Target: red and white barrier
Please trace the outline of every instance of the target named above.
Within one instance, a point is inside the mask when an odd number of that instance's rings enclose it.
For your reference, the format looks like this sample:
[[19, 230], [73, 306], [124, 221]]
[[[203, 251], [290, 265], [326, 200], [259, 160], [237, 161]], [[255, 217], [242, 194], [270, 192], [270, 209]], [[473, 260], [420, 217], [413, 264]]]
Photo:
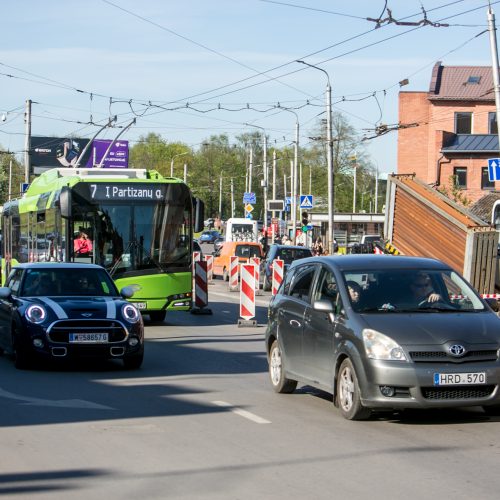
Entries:
[[240, 318], [238, 321], [238, 326], [256, 326], [257, 324], [255, 319], [255, 270], [256, 266], [253, 264], [243, 264], [240, 266], [241, 274], [240, 301]]
[[229, 285], [229, 291], [239, 291], [239, 258], [236, 256], [230, 256], [230, 262]]
[[214, 259], [213, 255], [206, 255], [205, 258], [205, 260], [207, 264], [207, 277], [208, 281], [209, 281], [213, 280], [213, 265]]
[[208, 296], [207, 265], [207, 261], [195, 261], [195, 279], [194, 277], [195, 285], [194, 293], [195, 297], [195, 307], [191, 309], [191, 313], [196, 314], [212, 314], [212, 311], [206, 307], [208, 304]]
[[192, 255], [193, 255], [192, 262], [193, 270], [193, 274], [195, 271], [195, 263], [200, 261], [201, 259], [201, 252], [197, 251], [194, 251]]
[[497, 300], [500, 299], [500, 294], [481, 294], [481, 297], [484, 299], [488, 298], [497, 299]]
[[252, 257], [249, 259], [250, 263], [255, 265], [255, 287], [256, 293], [257, 295], [261, 295], [260, 286], [260, 265], [261, 259], [257, 257]]
[[283, 280], [284, 272], [284, 261], [280, 259], [274, 259], [272, 265], [272, 295], [275, 296], [280, 285]]

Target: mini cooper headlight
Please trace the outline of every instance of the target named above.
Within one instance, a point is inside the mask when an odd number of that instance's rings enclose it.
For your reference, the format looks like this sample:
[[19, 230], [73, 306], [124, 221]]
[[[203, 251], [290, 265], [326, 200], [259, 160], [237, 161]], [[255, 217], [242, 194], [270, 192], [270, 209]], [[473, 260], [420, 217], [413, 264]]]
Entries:
[[129, 322], [131, 323], [135, 323], [139, 321], [140, 315], [139, 311], [136, 308], [136, 307], [131, 304], [125, 304], [122, 308], [122, 314], [125, 319]]
[[389, 337], [377, 331], [369, 329], [363, 329], [363, 339], [366, 353], [368, 358], [380, 360], [384, 360], [407, 361], [407, 358], [402, 348], [393, 340]]
[[47, 315], [46, 309], [42, 306], [37, 304], [33, 304], [26, 309], [25, 314], [26, 319], [32, 323], [39, 324], [43, 322], [46, 319]]

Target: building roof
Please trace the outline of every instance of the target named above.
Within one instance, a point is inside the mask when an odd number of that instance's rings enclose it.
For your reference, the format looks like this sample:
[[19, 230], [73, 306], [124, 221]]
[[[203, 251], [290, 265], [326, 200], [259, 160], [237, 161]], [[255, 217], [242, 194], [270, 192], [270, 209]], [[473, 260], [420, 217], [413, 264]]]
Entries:
[[433, 68], [428, 97], [431, 100], [451, 100], [484, 101], [494, 101], [494, 88], [492, 70], [490, 66], [443, 66], [439, 60]]
[[481, 153], [492, 153], [498, 155], [499, 149], [498, 134], [452, 134], [450, 140], [445, 143], [441, 149], [441, 153], [470, 153], [474, 152]]
[[492, 211], [494, 203], [500, 200], [500, 191], [492, 191], [486, 195], [481, 198], [472, 205], [469, 210], [475, 215], [483, 220], [488, 224], [491, 224]]

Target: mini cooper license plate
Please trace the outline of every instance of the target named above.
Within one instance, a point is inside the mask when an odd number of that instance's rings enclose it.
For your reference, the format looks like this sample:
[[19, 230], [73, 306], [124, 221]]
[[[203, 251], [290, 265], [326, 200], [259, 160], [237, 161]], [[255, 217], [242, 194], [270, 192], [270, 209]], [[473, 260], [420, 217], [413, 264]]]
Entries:
[[108, 343], [108, 333], [70, 333], [69, 336], [69, 343]]
[[475, 372], [473, 373], [434, 373], [434, 386], [442, 386], [465, 385], [475, 385], [486, 384], [486, 372]]
[[137, 309], [141, 310], [145, 310], [147, 307], [147, 303], [145, 302], [133, 302], [133, 305], [137, 307]]

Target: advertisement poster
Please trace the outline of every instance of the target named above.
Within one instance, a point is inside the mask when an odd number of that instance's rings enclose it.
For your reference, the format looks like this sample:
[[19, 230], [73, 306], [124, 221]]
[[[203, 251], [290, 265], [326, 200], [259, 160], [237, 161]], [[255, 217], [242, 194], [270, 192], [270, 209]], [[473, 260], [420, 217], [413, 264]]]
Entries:
[[[57, 138], [51, 137], [31, 136], [31, 142], [30, 157], [32, 169], [35, 174], [51, 168], [61, 167], [74, 168], [81, 154], [89, 143], [89, 139], [71, 138]], [[128, 168], [128, 141], [119, 140], [115, 142], [102, 163], [102, 168]], [[79, 162], [79, 167], [92, 168], [100, 164], [112, 140], [94, 140], [87, 149], [84, 155]]]

